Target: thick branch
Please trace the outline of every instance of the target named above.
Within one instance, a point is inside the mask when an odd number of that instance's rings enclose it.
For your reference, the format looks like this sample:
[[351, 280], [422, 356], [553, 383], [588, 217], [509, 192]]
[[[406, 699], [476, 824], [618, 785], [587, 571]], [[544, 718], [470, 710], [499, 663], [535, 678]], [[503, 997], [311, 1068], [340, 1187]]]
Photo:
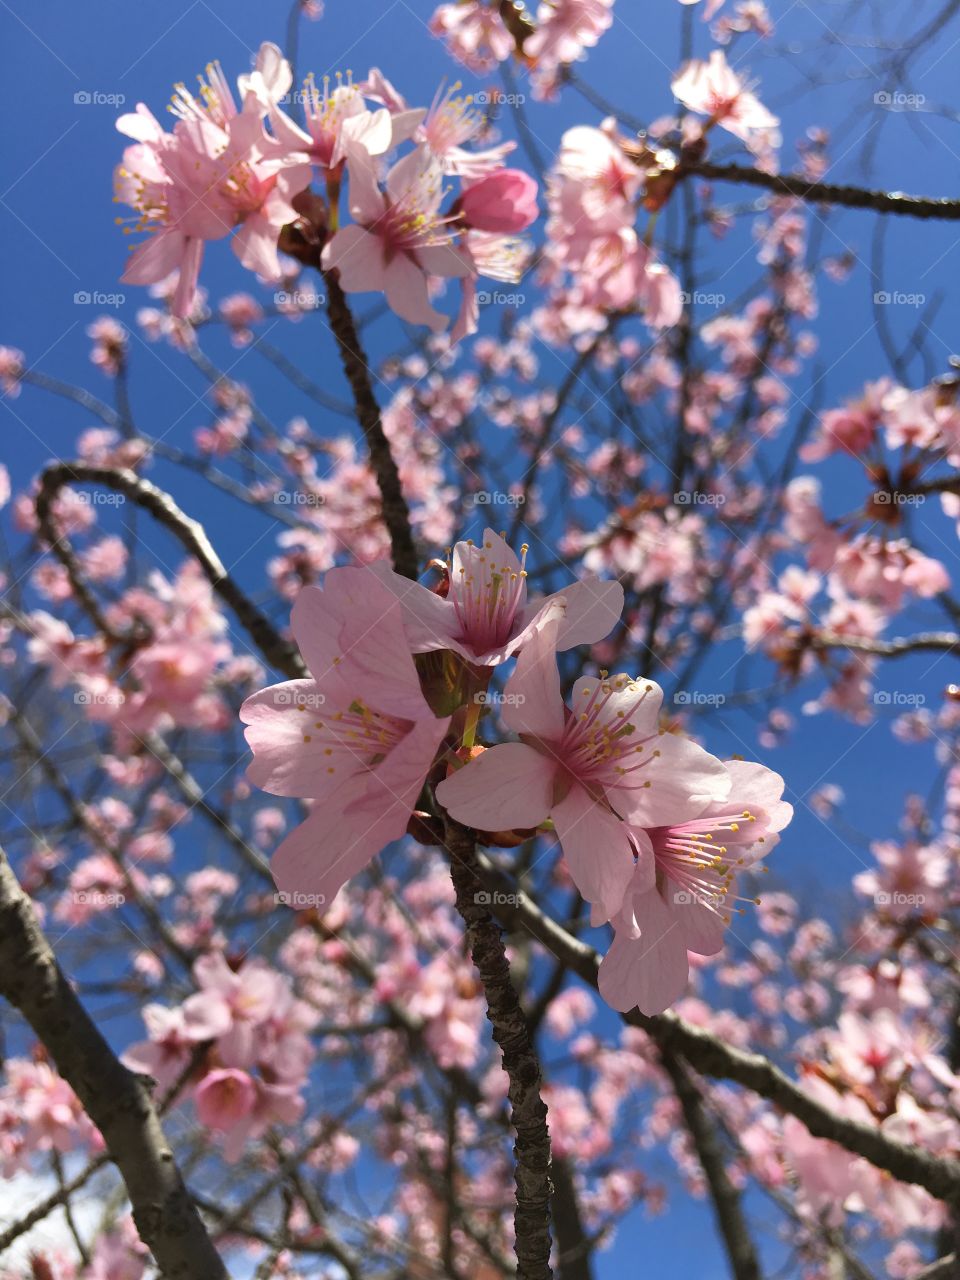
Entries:
[[671, 1081], [709, 1189], [719, 1229], [723, 1237], [733, 1280], [761, 1280], [759, 1261], [743, 1212], [740, 1194], [728, 1175], [724, 1153], [714, 1124], [706, 1110], [700, 1090], [683, 1061], [670, 1051], [661, 1051], [661, 1062]]
[[364, 434], [370, 461], [381, 496], [382, 513], [390, 538], [394, 568], [402, 575], [415, 581], [418, 576], [418, 558], [411, 531], [409, 508], [403, 494], [398, 469], [384, 430], [380, 410], [371, 384], [368, 363], [347, 300], [334, 273], [326, 272], [324, 277], [330, 326], [337, 341], [342, 363], [353, 393], [357, 417]]
[[[43, 471], [36, 501], [36, 511], [42, 535], [73, 578], [76, 562], [68, 542], [55, 526], [51, 505], [62, 487], [77, 483], [96, 484], [120, 493], [149, 512], [178, 539], [188, 552], [196, 558], [215, 591], [235, 614], [261, 653], [271, 665], [291, 678], [303, 676], [304, 668], [296, 650], [279, 635], [271, 623], [247, 597], [230, 576], [211, 544], [202, 525], [185, 514], [169, 494], [132, 471], [73, 462], [56, 464]], [[81, 591], [81, 600], [95, 621], [100, 609], [94, 600], [92, 612]], [[113, 634], [106, 624], [97, 623], [109, 635]]]
[[692, 175], [719, 181], [726, 181], [759, 187], [781, 195], [789, 195], [814, 203], [828, 204], [924, 219], [960, 220], [960, 200], [927, 197], [812, 181], [798, 174], [777, 174], [735, 164], [719, 164], [703, 161], [691, 163], [684, 162], [680, 171], [681, 176]]
[[512, 1120], [515, 1130], [516, 1188], [515, 1241], [518, 1280], [552, 1280], [550, 1261], [551, 1152], [546, 1107], [540, 1094], [541, 1070], [518, 996], [513, 985], [500, 929], [489, 912], [489, 895], [483, 891], [474, 836], [448, 819], [445, 824], [445, 847], [450, 856], [457, 908], [465, 923], [472, 959], [481, 979], [493, 1035], [503, 1054], [503, 1067], [508, 1077]]
[[227, 1272], [186, 1190], [144, 1082], [121, 1064], [88, 1015], [59, 966], [42, 931], [30, 901], [19, 884], [4, 854], [0, 849], [0, 993], [23, 1013], [101, 1134], [127, 1188], [138, 1232], [155, 1257], [166, 1280], [229, 1280]]
[[[960, 1161], [936, 1156], [919, 1147], [890, 1140], [878, 1128], [841, 1116], [818, 1102], [763, 1055], [740, 1050], [669, 1012], [651, 1017], [634, 1010], [621, 1016], [626, 1023], [648, 1033], [660, 1049], [679, 1054], [699, 1073], [716, 1078], [729, 1079], [757, 1093], [801, 1121], [813, 1136], [831, 1140], [903, 1182], [920, 1185], [936, 1198], [951, 1202], [960, 1201]], [[477, 853], [477, 866], [486, 889], [500, 891], [493, 899], [497, 916], [506, 927], [526, 930], [596, 991], [600, 956], [538, 909], [526, 896], [518, 895], [512, 881], [497, 869], [486, 855]]]

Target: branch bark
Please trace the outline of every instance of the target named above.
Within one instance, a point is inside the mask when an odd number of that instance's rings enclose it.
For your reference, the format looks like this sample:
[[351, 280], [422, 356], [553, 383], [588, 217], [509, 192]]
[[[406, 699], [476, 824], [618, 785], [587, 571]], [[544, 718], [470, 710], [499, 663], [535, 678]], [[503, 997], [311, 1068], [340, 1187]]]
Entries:
[[[635, 1010], [621, 1015], [624, 1022], [648, 1033], [659, 1049], [678, 1054], [700, 1074], [735, 1082], [755, 1092], [799, 1119], [813, 1136], [828, 1139], [893, 1175], [897, 1180], [921, 1186], [934, 1197], [951, 1203], [960, 1203], [960, 1160], [935, 1156], [918, 1146], [893, 1141], [876, 1128], [842, 1116], [819, 1103], [765, 1056], [738, 1049], [670, 1012], [648, 1017]], [[494, 899], [497, 916], [505, 927], [526, 930], [593, 989], [598, 990], [599, 954], [592, 948], [574, 937], [533, 904], [528, 897], [517, 894], [515, 885], [483, 853], [476, 854], [479, 875], [485, 888], [499, 893]]]
[[820, 203], [924, 219], [960, 220], [960, 200], [921, 196], [812, 181], [799, 174], [778, 174], [735, 164], [718, 164], [702, 160], [701, 162], [683, 162], [679, 176], [696, 176], [718, 181], [726, 181], [763, 188], [776, 194], [796, 197], [812, 203]]
[[541, 1069], [512, 979], [499, 927], [488, 909], [489, 897], [483, 890], [474, 835], [448, 818], [444, 824], [445, 847], [449, 855], [458, 911], [465, 922], [468, 945], [484, 990], [488, 1018], [493, 1028], [493, 1035], [503, 1054], [503, 1069], [508, 1075], [512, 1122], [517, 1134], [514, 1150], [516, 1165], [515, 1247], [518, 1280], [552, 1280], [550, 1216], [551, 1187], [551, 1155], [546, 1106], [541, 1097]]
[[960, 651], [960, 634], [952, 632], [939, 632], [919, 633], [915, 636], [894, 638], [886, 640], [847, 636], [825, 632], [816, 635], [812, 646], [814, 650], [841, 649], [864, 653], [880, 657], [895, 658], [922, 651], [938, 651], [951, 652]]
[[24, 1015], [102, 1135], [111, 1156], [123, 1177], [140, 1237], [151, 1250], [166, 1280], [229, 1280], [228, 1273], [210, 1239], [197, 1210], [187, 1192], [144, 1081], [121, 1064], [88, 1015], [59, 966], [39, 924], [31, 902], [14, 875], [5, 854], [0, 849], [0, 993]]
[[325, 282], [328, 314], [331, 329], [337, 342], [342, 363], [353, 393], [357, 417], [364, 434], [371, 465], [374, 471], [381, 497], [383, 519], [389, 533], [394, 567], [399, 574], [413, 580], [418, 578], [418, 558], [411, 531], [409, 508], [403, 493], [397, 466], [384, 431], [380, 410], [371, 383], [368, 364], [349, 305], [336, 277], [331, 271], [322, 274]]

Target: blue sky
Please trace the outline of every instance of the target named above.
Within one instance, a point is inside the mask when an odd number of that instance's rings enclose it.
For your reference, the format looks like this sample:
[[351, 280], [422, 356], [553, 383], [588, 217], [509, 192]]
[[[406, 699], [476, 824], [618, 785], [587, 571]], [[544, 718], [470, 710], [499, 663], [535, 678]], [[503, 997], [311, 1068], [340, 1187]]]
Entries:
[[[129, 5], [52, 1], [38, 7], [0, 2], [2, 110], [9, 124], [0, 203], [0, 272], [4, 301], [0, 342], [21, 347], [39, 368], [107, 395], [107, 383], [89, 363], [85, 327], [101, 309], [74, 299], [83, 294], [126, 294], [114, 313], [135, 333], [134, 313], [148, 301], [143, 291], [117, 284], [127, 251], [111, 198], [111, 173], [123, 146], [113, 118], [142, 99], [159, 114], [175, 80], [193, 81], [207, 60], [218, 57], [232, 80], [264, 39], [284, 42], [288, 6], [255, 0]], [[812, 123], [835, 130], [831, 178], [932, 194], [951, 194], [956, 187], [960, 140], [955, 122], [936, 115], [937, 104], [949, 100], [956, 64], [955, 34], [949, 29], [914, 62], [906, 88], [924, 94], [923, 110], [891, 110], [873, 96], [900, 87], [873, 79], [867, 44], [871, 6], [821, 55], [809, 56], [832, 20], [847, 22], [852, 5], [771, 4], [784, 15], [772, 48], [745, 40], [734, 59], [760, 80], [760, 95], [783, 119], [785, 168], [794, 164], [794, 143]], [[872, 837], [893, 833], [906, 788], [927, 792], [936, 774], [929, 750], [897, 746], [882, 718], [867, 728], [821, 717], [801, 719], [790, 743], [764, 757], [785, 775], [799, 815], [777, 854], [775, 878], [805, 898], [841, 909], [843, 890], [866, 856], [856, 843], [827, 829], [804, 805], [804, 796], [827, 780], [840, 783], [848, 795], [847, 823]], [[823, 282], [817, 321], [822, 404], [835, 404], [887, 369], [869, 307], [874, 289], [932, 297], [957, 275], [957, 225], [888, 220], [885, 271], [872, 278], [874, 214], [849, 212], [818, 226], [822, 253], [855, 255], [854, 279], [844, 287]], [[325, 19], [301, 26], [300, 71], [362, 73], [377, 64], [413, 102], [427, 103], [442, 79], [462, 78], [471, 90], [484, 85], [456, 67], [426, 29], [431, 3], [328, 0]], [[586, 81], [635, 117], [647, 120], [670, 111], [669, 80], [677, 64], [681, 10], [673, 0], [642, 6], [620, 1], [614, 27], [581, 70]], [[168, 351], [132, 337], [133, 406], [149, 433], [186, 446], [203, 419], [203, 382]], [[18, 401], [3, 401], [4, 437], [15, 480], [24, 481], [51, 457], [71, 457], [77, 432], [92, 423], [83, 412], [27, 390]], [[668, 1219], [627, 1228], [597, 1275], [619, 1275], [640, 1246], [700, 1280], [724, 1275], [722, 1262], [703, 1270], [698, 1232], [709, 1227], [703, 1209], [685, 1207]], [[173, 484], [184, 509], [208, 513], [208, 530], [227, 563], [253, 592], [263, 591], [261, 565], [273, 532], [259, 514], [243, 517], [265, 535], [255, 552], [237, 542], [236, 510], [225, 502], [212, 504], [203, 482], [158, 464], [152, 478]], [[306, 410], [304, 403], [253, 353], [239, 353], [215, 333], [209, 350], [224, 367], [256, 389], [276, 421]], [[344, 387], [327, 331], [309, 323], [278, 327], [270, 336], [314, 378], [342, 396]], [[570, 92], [560, 106], [527, 102], [530, 124], [542, 152], [551, 154], [566, 126], [599, 122], [600, 112]], [[709, 286], [734, 297], [756, 274], [746, 228], [708, 253]], [[920, 658], [893, 667], [885, 688], [925, 693], [932, 706], [952, 673], [949, 661]], [[721, 713], [703, 724], [714, 751], [759, 754], [749, 718]], [[213, 247], [202, 275], [213, 296], [252, 284], [223, 245]], [[843, 511], [864, 497], [863, 480], [853, 465], [838, 464], [826, 484], [827, 509]], [[930, 344], [938, 374], [944, 371], [959, 317], [956, 297], [946, 299], [931, 326]], [[951, 525], [927, 512], [924, 548], [953, 568], [956, 542]], [[885, 17], [887, 38], [922, 26], [939, 8], [928, 2]], [[814, 86], [775, 52], [790, 42], [828, 81]], [[898, 621], [898, 633], [941, 622], [932, 604]], [[389, 321], [378, 326], [369, 344], [374, 353], [388, 351], [402, 335]], [[919, 309], [905, 305], [888, 309], [893, 332], [907, 335]], [[729, 687], [728, 661], [720, 654], [702, 679]], [[341, 419], [323, 420], [315, 408], [307, 410], [316, 431], [342, 431]], [[859, 157], [874, 142], [873, 170], [864, 173]], [[544, 369], [561, 368], [557, 355], [541, 350]], [[696, 21], [695, 48], [707, 48], [706, 32]], [[722, 187], [718, 196], [739, 202], [744, 193]]]

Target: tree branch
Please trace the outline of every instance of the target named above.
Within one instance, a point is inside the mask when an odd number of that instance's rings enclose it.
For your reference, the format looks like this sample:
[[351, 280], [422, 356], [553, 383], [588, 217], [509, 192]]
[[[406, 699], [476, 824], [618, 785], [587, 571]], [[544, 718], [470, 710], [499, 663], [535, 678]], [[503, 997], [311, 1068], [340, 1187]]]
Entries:
[[238, 618], [265, 659], [275, 668], [291, 678], [303, 677], [305, 670], [297, 650], [286, 641], [232, 579], [216, 553], [202, 525], [185, 514], [169, 494], [130, 470], [90, 465], [80, 462], [54, 464], [43, 471], [36, 501], [36, 512], [42, 535], [70, 575], [73, 584], [92, 619], [109, 636], [115, 635], [103, 620], [97, 603], [81, 579], [76, 580], [76, 561], [67, 539], [56, 530], [51, 505], [62, 487], [77, 483], [97, 484], [122, 494], [149, 512], [180, 541], [184, 547], [199, 563], [212, 587]]
[[228, 1280], [228, 1274], [187, 1192], [144, 1081], [121, 1064], [85, 1010], [57, 962], [26, 893], [21, 888], [5, 856], [0, 849], [0, 993], [25, 1016], [101, 1134], [126, 1186], [139, 1234], [154, 1256], [166, 1280]]
[[418, 558], [411, 531], [409, 508], [403, 493], [397, 466], [384, 430], [379, 406], [372, 388], [367, 360], [346, 298], [335, 275], [324, 271], [328, 314], [331, 329], [337, 342], [342, 363], [353, 393], [358, 421], [363, 431], [370, 460], [381, 496], [382, 513], [390, 538], [394, 567], [399, 574], [415, 581], [418, 576]]
[[893, 658], [907, 655], [911, 653], [930, 650], [951, 652], [960, 650], [960, 634], [949, 632], [936, 632], [920, 633], [911, 637], [902, 637], [885, 640], [846, 636], [825, 632], [817, 635], [812, 642], [813, 650], [838, 649], [851, 650], [881, 657]]
[[743, 1213], [740, 1193], [728, 1175], [724, 1153], [715, 1126], [706, 1109], [700, 1090], [683, 1061], [671, 1051], [661, 1050], [661, 1062], [672, 1083], [710, 1192], [718, 1226], [723, 1237], [733, 1280], [761, 1280], [760, 1266], [749, 1228]]
[[[897, 1180], [921, 1186], [937, 1199], [960, 1203], [960, 1160], [935, 1156], [918, 1146], [893, 1141], [876, 1128], [840, 1115], [819, 1103], [766, 1057], [734, 1047], [671, 1012], [649, 1017], [635, 1010], [621, 1015], [624, 1022], [649, 1034], [659, 1049], [679, 1054], [702, 1075], [731, 1080], [755, 1092], [799, 1119], [813, 1136], [830, 1140], [893, 1175]], [[476, 853], [477, 870], [485, 887], [499, 892], [494, 899], [496, 914], [507, 928], [525, 929], [592, 988], [598, 990], [599, 954], [592, 948], [574, 937], [533, 904], [527, 896], [518, 895], [511, 879], [503, 874], [485, 854]]]
[[924, 219], [960, 220], [960, 200], [919, 196], [812, 181], [798, 174], [779, 174], [734, 164], [718, 164], [706, 161], [696, 162], [683, 161], [677, 176], [696, 176], [718, 181], [726, 181], [760, 187], [780, 195], [789, 195], [814, 203], [828, 204]]
[[445, 847], [450, 856], [457, 908], [464, 921], [469, 947], [484, 990], [488, 1018], [493, 1028], [493, 1035], [503, 1054], [503, 1069], [508, 1075], [512, 1120], [517, 1136], [515, 1146], [516, 1176], [515, 1248], [518, 1280], [551, 1280], [550, 1254], [551, 1153], [546, 1107], [540, 1094], [541, 1069], [511, 976], [499, 925], [492, 919], [480, 875], [474, 836], [448, 818], [444, 825]]

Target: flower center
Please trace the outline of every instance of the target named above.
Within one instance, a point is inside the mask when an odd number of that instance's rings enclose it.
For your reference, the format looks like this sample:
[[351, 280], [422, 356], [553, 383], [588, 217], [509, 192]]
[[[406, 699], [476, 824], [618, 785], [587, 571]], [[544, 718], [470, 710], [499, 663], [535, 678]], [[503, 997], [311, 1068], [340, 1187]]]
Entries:
[[335, 86], [331, 91], [329, 74], [322, 77], [322, 89], [318, 89], [314, 74], [310, 73], [304, 80], [304, 109], [308, 130], [314, 142], [310, 154], [325, 168], [330, 168], [344, 121], [365, 108], [359, 89], [352, 83], [352, 72], [347, 71], [346, 84], [340, 71], [335, 74]]
[[[653, 686], [620, 674], [609, 681], [603, 671], [600, 679], [594, 687], [586, 686], [580, 692], [588, 700], [579, 710], [573, 709], [565, 725], [561, 748], [561, 753], [569, 771], [580, 779], [611, 782], [634, 789], [651, 786], [648, 780], [623, 781], [643, 769], [661, 754], [658, 749], [648, 751], [645, 744], [659, 736], [659, 731], [639, 740], [632, 718], [653, 690]], [[617, 706], [612, 715], [607, 711], [611, 700], [626, 692], [637, 695], [625, 706]]]
[[668, 900], [671, 892], [687, 895], [690, 902], [706, 908], [729, 924], [732, 909], [743, 915], [743, 908], [732, 908], [727, 904], [734, 902], [758, 904], [760, 899], [740, 897], [732, 892], [736, 873], [747, 861], [744, 857], [731, 854], [725, 839], [734, 844], [743, 842], [745, 828], [757, 819], [748, 809], [739, 814], [705, 817], [693, 820], [676, 827], [661, 827], [647, 831], [654, 848], [658, 887]]
[[498, 647], [509, 640], [517, 614], [524, 602], [526, 572], [524, 567], [528, 548], [527, 543], [521, 547], [520, 558], [521, 569], [518, 573], [507, 563], [498, 562], [495, 543], [485, 543], [481, 552], [471, 557], [469, 567], [461, 566], [455, 577], [447, 564], [451, 583], [450, 594], [460, 626], [459, 640], [470, 645], [479, 653]]
[[[339, 772], [347, 776], [354, 774], [360, 769], [369, 770], [382, 761], [407, 734], [411, 726], [409, 722], [371, 709], [359, 700], [354, 700], [348, 709], [322, 714], [309, 725], [303, 735], [304, 743], [321, 742], [323, 754], [326, 759], [326, 773], [331, 776]], [[297, 709], [308, 714], [308, 707], [300, 702]]]

